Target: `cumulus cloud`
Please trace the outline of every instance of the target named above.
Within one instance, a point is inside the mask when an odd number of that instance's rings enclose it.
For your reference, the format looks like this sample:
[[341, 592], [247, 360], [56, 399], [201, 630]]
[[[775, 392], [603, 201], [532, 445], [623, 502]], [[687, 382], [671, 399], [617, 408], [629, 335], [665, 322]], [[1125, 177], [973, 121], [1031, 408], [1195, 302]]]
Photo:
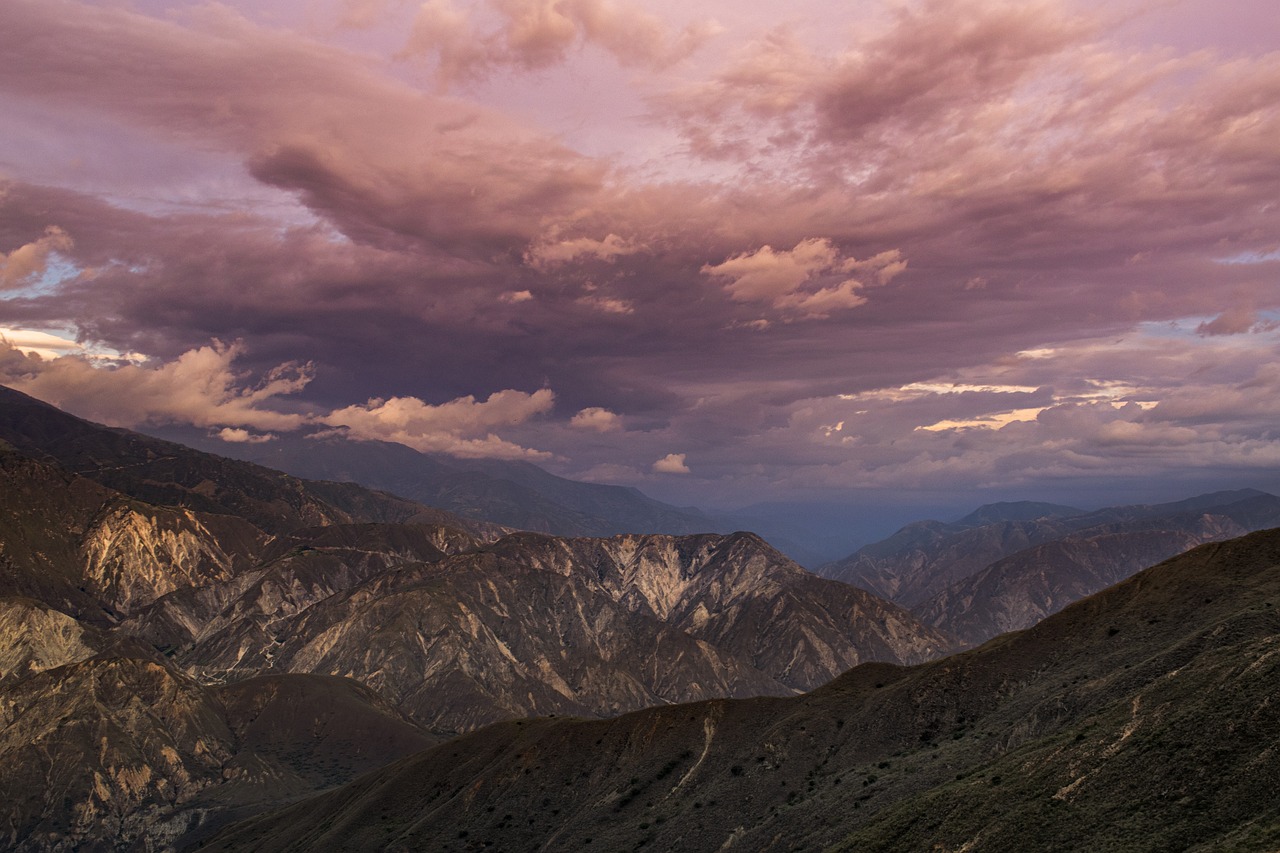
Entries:
[[46, 228], [43, 236], [12, 250], [6, 254], [0, 253], [0, 290], [13, 289], [21, 286], [42, 275], [46, 270], [50, 256], [56, 252], [66, 252], [71, 250], [73, 243], [69, 235], [59, 227], [51, 225]]
[[537, 415], [550, 411], [554, 403], [554, 393], [546, 388], [530, 394], [513, 390], [498, 391], [482, 402], [471, 395], [433, 406], [416, 398], [396, 397], [385, 399], [371, 399], [367, 403], [338, 409], [322, 417], [320, 421], [330, 426], [343, 428], [346, 435], [351, 438], [397, 442], [421, 451], [440, 452], [462, 457], [517, 458], [547, 458], [551, 454], [521, 447], [496, 435], [493, 430], [522, 423]]
[[484, 77], [503, 65], [535, 70], [563, 62], [573, 47], [589, 43], [606, 51], [624, 66], [662, 68], [684, 59], [720, 30], [717, 23], [702, 20], [674, 33], [660, 18], [631, 5], [603, 0], [489, 0], [488, 11], [497, 18], [497, 26], [485, 27], [471, 14], [447, 0], [427, 0], [420, 8], [402, 55], [433, 58], [439, 78], [446, 82]]
[[580, 297], [576, 300], [577, 304], [602, 313], [616, 315], [626, 315], [633, 314], [636, 306], [630, 301], [613, 297], [609, 297], [599, 294], [588, 294]]
[[670, 453], [662, 458], [654, 462], [651, 469], [656, 473], [673, 474], [689, 474], [691, 472], [685, 461], [687, 454], [681, 453]]
[[639, 247], [634, 245], [611, 233], [601, 240], [587, 237], [560, 240], [554, 239], [544, 240], [533, 245], [525, 254], [525, 260], [531, 266], [537, 269], [544, 270], [585, 257], [607, 261], [639, 251]]
[[83, 347], [79, 342], [54, 334], [32, 330], [4, 328], [0, 326], [0, 346], [6, 345], [14, 350], [30, 355], [38, 355], [45, 359], [50, 359], [70, 354], [79, 354], [83, 352]]
[[579, 429], [593, 430], [602, 433], [615, 431], [621, 429], [621, 419], [616, 413], [600, 407], [590, 407], [580, 410], [570, 421], [570, 426]]
[[305, 423], [305, 416], [275, 411], [268, 406], [279, 398], [299, 392], [313, 379], [312, 365], [291, 363], [277, 366], [251, 385], [232, 365], [243, 352], [243, 345], [216, 343], [186, 352], [173, 361], [156, 365], [129, 364], [102, 365], [77, 354], [47, 360], [35, 355], [21, 361], [9, 360], [4, 366], [3, 381], [14, 388], [86, 418], [115, 426], [181, 423], [204, 427], [249, 427], [257, 429], [293, 429]]
[[530, 394], [512, 390], [498, 392], [479, 402], [472, 395], [434, 406], [414, 397], [393, 397], [323, 412], [288, 412], [277, 407], [283, 399], [302, 391], [314, 377], [313, 365], [289, 363], [276, 366], [257, 378], [233, 365], [245, 353], [244, 345], [216, 343], [183, 353], [173, 361], [138, 364], [120, 362], [108, 363], [77, 354], [45, 359], [0, 341], [0, 382], [90, 420], [121, 427], [174, 424], [211, 428], [220, 440], [235, 443], [259, 443], [275, 439], [275, 432], [322, 425], [336, 429], [352, 439], [393, 441], [421, 450], [474, 458], [548, 458], [551, 454], [522, 447], [498, 436], [495, 431], [520, 424], [553, 408], [555, 394], [546, 388]]
[[[861, 291], [868, 285], [886, 284], [907, 267], [898, 250], [890, 250], [863, 261], [843, 257], [827, 238], [811, 238], [800, 241], [792, 250], [778, 251], [767, 245], [755, 251], [733, 256], [718, 264], [702, 266], [701, 273], [729, 281], [723, 286], [732, 299], [742, 302], [766, 302], [781, 310], [792, 312], [806, 318], [824, 318], [835, 312], [856, 307], [868, 301]], [[812, 281], [858, 273], [858, 277], [812, 288], [805, 288]]]
[[272, 433], [256, 434], [242, 428], [225, 427], [217, 432], [216, 436], [223, 441], [230, 443], [265, 443], [273, 440], [277, 437]]

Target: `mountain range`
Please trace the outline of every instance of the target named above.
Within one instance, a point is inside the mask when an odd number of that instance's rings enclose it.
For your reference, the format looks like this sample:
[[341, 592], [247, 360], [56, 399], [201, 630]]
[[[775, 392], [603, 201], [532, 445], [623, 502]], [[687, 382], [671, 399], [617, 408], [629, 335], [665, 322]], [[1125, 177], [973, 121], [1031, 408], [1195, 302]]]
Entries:
[[844, 560], [818, 567], [817, 573], [862, 587], [911, 610], [925, 622], [972, 646], [1007, 631], [1026, 628], [1069, 604], [1124, 579], [1150, 565], [1204, 543], [1232, 538], [1252, 531], [1280, 525], [1280, 497], [1247, 489], [1212, 493], [1166, 504], [1111, 507], [1089, 512], [1065, 506], [1032, 502], [1012, 502], [985, 506], [956, 522], [921, 521], [905, 526], [888, 539], [866, 546]]
[[867, 660], [919, 662], [950, 651], [952, 640], [864, 590], [809, 574], [753, 534], [621, 535], [601, 539], [555, 537], [468, 519], [353, 484], [307, 480], [141, 435], [90, 424], [5, 388], [0, 390], [0, 662], [0, 754], [9, 766], [0, 831], [16, 849], [115, 849], [118, 845], [182, 846], [234, 818], [341, 782], [440, 739], [492, 722], [538, 714], [611, 715], [643, 707], [725, 696], [797, 695]]
[[[1280, 658], [1280, 529], [1218, 541], [1277, 521], [1277, 498], [1255, 491], [1217, 493], [1170, 504], [1089, 511], [1036, 503], [991, 504], [954, 523], [919, 522], [831, 567], [875, 589], [809, 574], [754, 533], [623, 533], [602, 537], [556, 536], [461, 516], [350, 482], [311, 480], [79, 419], [0, 387], [0, 761], [0, 845], [15, 850], [611, 849], [714, 850], [1272, 850], [1280, 840], [1280, 764], [1267, 746], [1280, 738], [1274, 691]], [[1142, 562], [1193, 549], [1132, 576]]]
[[1280, 710], [1273, 691], [1280, 675], [1280, 530], [1195, 548], [1025, 629], [1000, 637], [977, 649], [913, 667], [861, 664], [818, 690], [800, 697], [706, 702], [648, 709], [606, 721], [547, 719], [508, 722], [447, 742], [325, 794], [233, 826], [200, 849], [222, 851], [472, 849], [750, 851], [815, 850], [884, 851], [1275, 850], [1280, 843], [1280, 755], [1271, 747], [1280, 737]]

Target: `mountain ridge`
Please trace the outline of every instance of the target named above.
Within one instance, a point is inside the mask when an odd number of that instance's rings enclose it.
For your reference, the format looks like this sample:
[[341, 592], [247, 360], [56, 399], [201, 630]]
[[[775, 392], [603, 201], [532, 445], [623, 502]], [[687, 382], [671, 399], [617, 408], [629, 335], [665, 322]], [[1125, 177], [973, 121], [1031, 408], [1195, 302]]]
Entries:
[[1036, 621], [1145, 567], [1207, 541], [1227, 539], [1280, 523], [1280, 498], [1254, 489], [1220, 491], [1162, 504], [1117, 506], [1072, 514], [1063, 506], [1055, 516], [1045, 510], [1057, 506], [1026, 502], [987, 505], [952, 523], [927, 520], [906, 525], [885, 540], [865, 546], [846, 559], [820, 567], [819, 573], [861, 586], [908, 608], [927, 622], [972, 646], [1005, 631], [1028, 627]]
[[655, 500], [634, 487], [582, 482], [560, 477], [523, 460], [463, 459], [419, 452], [404, 445], [380, 441], [360, 441], [338, 437], [281, 436], [266, 444], [219, 446], [223, 454], [269, 466], [308, 479], [357, 483], [471, 518], [520, 529], [573, 537], [605, 537], [625, 533], [656, 533], [684, 534], [721, 531], [725, 524], [692, 507], [678, 507]]

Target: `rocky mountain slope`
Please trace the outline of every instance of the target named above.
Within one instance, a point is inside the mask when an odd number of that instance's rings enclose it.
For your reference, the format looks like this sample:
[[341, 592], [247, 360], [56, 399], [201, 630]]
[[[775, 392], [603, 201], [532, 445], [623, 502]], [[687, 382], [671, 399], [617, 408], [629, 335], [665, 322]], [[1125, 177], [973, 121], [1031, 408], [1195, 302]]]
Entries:
[[907, 607], [913, 607], [941, 592], [950, 585], [980, 570], [996, 560], [1070, 532], [1075, 528], [1056, 517], [1021, 521], [1001, 520], [972, 527], [927, 520], [909, 524], [887, 539], [864, 547], [843, 561], [819, 567], [818, 574], [858, 586]]
[[867, 663], [803, 697], [709, 702], [649, 709], [606, 721], [547, 719], [503, 723], [446, 743], [331, 792], [232, 827], [201, 849], [223, 851], [473, 849], [751, 851], [806, 850], [1194, 850], [1271, 851], [1280, 846], [1280, 755], [1270, 746], [1280, 740], [1280, 708], [1273, 697], [1280, 674], [1280, 530], [1198, 547], [1067, 608], [1030, 629], [1001, 637], [977, 649], [914, 667]]
[[970, 646], [1007, 631], [1029, 627], [1069, 604], [1128, 577], [1143, 568], [1204, 543], [1234, 538], [1263, 526], [1280, 525], [1280, 499], [1263, 495], [1198, 514], [1192, 513], [1092, 527], [1022, 551], [998, 561], [955, 583], [913, 611], [929, 624], [940, 626]]
[[[400, 716], [366, 688], [346, 679], [289, 674], [219, 687], [203, 686], [142, 645], [118, 638], [107, 643], [88, 626], [69, 626], [64, 615], [58, 626], [70, 640], [51, 652], [45, 631], [40, 658], [16, 647], [25, 642], [7, 618], [0, 623], [0, 659], [26, 658], [27, 674], [10, 670], [8, 683], [0, 684], [0, 817], [0, 845], [11, 850], [117, 850], [144, 843], [152, 849], [170, 849], [192, 833], [201, 836], [225, 821], [341, 783], [430, 745], [437, 740]], [[27, 611], [27, 629], [35, 628], [33, 607], [20, 603]], [[13, 601], [0, 598], [0, 613], [13, 610]]]
[[1280, 524], [1280, 498], [1253, 490], [1214, 493], [1167, 504], [1112, 507], [1087, 513], [1049, 504], [1011, 503], [986, 506], [954, 524], [926, 520], [906, 526], [889, 539], [867, 546], [845, 560], [823, 567], [819, 572], [869, 589], [907, 607], [930, 624], [973, 646], [1005, 631], [1029, 627], [1040, 619], [1149, 565], [1206, 542], [1221, 540]]
[[144, 503], [82, 477], [0, 447], [0, 482], [4, 489], [0, 507], [0, 595], [28, 596], [95, 624], [107, 624], [177, 588], [228, 579], [252, 563], [268, 536], [243, 519]]
[[[253, 581], [218, 599], [223, 608], [188, 640], [165, 637], [147, 613], [129, 624], [133, 632], [182, 649], [175, 659], [205, 679], [234, 679], [271, 670], [343, 674], [369, 685], [421, 723], [440, 730], [463, 730], [508, 717], [552, 713], [609, 715], [650, 705], [720, 696], [785, 695], [823, 683], [864, 660], [919, 661], [947, 652], [951, 641], [899, 609], [853, 587], [813, 577], [753, 535], [675, 537], [658, 535], [569, 540], [533, 534], [514, 534], [489, 545], [432, 560], [422, 551], [392, 571], [341, 574], [335, 567], [361, 565], [349, 545], [342, 555], [317, 543], [264, 566]], [[187, 595], [152, 608], [162, 624], [191, 622], [171, 612], [189, 612]]]

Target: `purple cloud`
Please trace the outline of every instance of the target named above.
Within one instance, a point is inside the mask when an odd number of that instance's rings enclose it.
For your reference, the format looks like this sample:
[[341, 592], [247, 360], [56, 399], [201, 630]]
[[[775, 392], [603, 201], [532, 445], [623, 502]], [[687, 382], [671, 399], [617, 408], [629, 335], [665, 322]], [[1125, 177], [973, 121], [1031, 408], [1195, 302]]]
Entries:
[[[1225, 36], [1219, 50], [1191, 50], [1195, 32], [1165, 39], [1172, 18], [1128, 7], [1098, 16], [1061, 1], [947, 0], [877, 6], [856, 22], [847, 8], [806, 2], [785, 22], [767, 4], [707, 9], [726, 22], [721, 34], [640, 3], [435, 3], [415, 12], [376, 2], [347, 2], [326, 28], [289, 28], [300, 12], [282, 3], [266, 27], [259, 7], [192, 7], [161, 15], [117, 4], [16, 0], [0, 7], [0, 104], [20, 120], [0, 132], [13, 143], [0, 166], [0, 323], [15, 344], [36, 332], [141, 359], [40, 360], [6, 349], [9, 380], [113, 423], [189, 421], [241, 442], [315, 423], [449, 453], [537, 457], [563, 474], [638, 483], [672, 497], [725, 502], [818, 490], [1044, 489], [1201, 472], [1206, 481], [1277, 472], [1267, 406], [1280, 296], [1274, 234], [1280, 233], [1280, 57]], [[616, 84], [617, 96], [596, 123], [580, 119], [602, 103], [581, 81]], [[208, 381], [192, 400], [168, 391], [197, 363]], [[432, 18], [412, 36], [417, 58], [406, 57], [404, 27], [414, 14]], [[138, 170], [139, 152], [155, 161], [154, 175]]]

